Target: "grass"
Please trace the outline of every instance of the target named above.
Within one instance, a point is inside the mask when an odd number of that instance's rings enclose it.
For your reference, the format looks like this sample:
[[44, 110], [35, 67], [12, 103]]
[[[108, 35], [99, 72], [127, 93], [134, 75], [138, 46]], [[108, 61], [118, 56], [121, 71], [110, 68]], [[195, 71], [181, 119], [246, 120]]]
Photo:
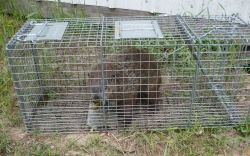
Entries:
[[[8, 41], [19, 29], [26, 19], [26, 17], [31, 18], [43, 18], [41, 10], [33, 7], [27, 12], [23, 12], [19, 11], [18, 7], [14, 0], [2, 0], [0, 10], [0, 84], [0, 155], [38, 155], [42, 156], [59, 155], [110, 155], [114, 156], [123, 155], [173, 155], [239, 155], [250, 154], [250, 133], [249, 122], [236, 128], [232, 129], [204, 129], [197, 125], [190, 129], [185, 130], [175, 129], [167, 129], [164, 131], [140, 131], [113, 133], [103, 133], [77, 134], [63, 135], [57, 134], [49, 135], [45, 135], [37, 133], [26, 133], [22, 123], [21, 114], [18, 107], [17, 98], [15, 93], [11, 76], [8, 66], [8, 62], [6, 54], [5, 46]], [[60, 3], [58, 3], [57, 7], [53, 13], [53, 17], [76, 17], [78, 10], [72, 10], [72, 15], [64, 13]], [[85, 15], [81, 10], [80, 15]], [[30, 7], [26, 1], [24, 4]], [[50, 4], [49, 8], [54, 7]]]
[[77, 154], [82, 155], [102, 155], [100, 154], [109, 155], [172, 155], [173, 153], [181, 155], [228, 155], [236, 153], [241, 154], [249, 149], [249, 138], [239, 136], [229, 138], [230, 134], [233, 134], [235, 130], [223, 129], [210, 129], [195, 128], [188, 130], [167, 129], [166, 131], [151, 131], [141, 132], [139, 131], [113, 134], [115, 133], [97, 133], [85, 135], [81, 134], [75, 135], [49, 135], [26, 133], [22, 139], [12, 138], [10, 134], [6, 133], [1, 133], [0, 138], [1, 142], [0, 143], [1, 154], [12, 155], [62, 155], [66, 154], [71, 155]]

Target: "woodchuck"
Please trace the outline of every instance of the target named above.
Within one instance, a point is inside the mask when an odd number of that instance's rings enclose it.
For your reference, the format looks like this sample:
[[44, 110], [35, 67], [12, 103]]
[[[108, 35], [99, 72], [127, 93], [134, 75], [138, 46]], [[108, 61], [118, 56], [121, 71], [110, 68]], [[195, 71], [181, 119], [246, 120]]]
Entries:
[[[137, 105], [137, 101], [140, 97], [142, 99], [142, 103], [148, 105], [148, 109], [158, 103], [159, 92], [159, 88], [161, 83], [161, 74], [154, 59], [153, 55], [152, 55], [142, 50], [131, 48], [114, 54], [104, 59], [102, 63], [96, 65], [88, 74], [89, 78], [88, 84], [90, 90], [92, 103], [95, 103], [93, 110], [98, 109], [99, 106], [103, 106], [103, 94], [105, 101], [104, 107], [108, 109], [114, 107], [116, 108], [118, 115], [119, 124], [126, 125], [131, 123], [132, 119], [132, 113], [133, 107]], [[104, 92], [103, 92], [102, 85], [104, 85]]]

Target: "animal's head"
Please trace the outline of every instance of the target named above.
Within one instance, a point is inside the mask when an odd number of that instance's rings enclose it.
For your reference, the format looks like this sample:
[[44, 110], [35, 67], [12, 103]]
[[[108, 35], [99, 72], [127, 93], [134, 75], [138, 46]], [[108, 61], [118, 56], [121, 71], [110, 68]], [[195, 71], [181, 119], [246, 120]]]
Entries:
[[[116, 79], [116, 75], [112, 72], [107, 72], [106, 70], [103, 74], [105, 75], [102, 75], [102, 72], [100, 71], [93, 71], [88, 73], [89, 81], [88, 80], [89, 90], [91, 94], [91, 97], [92, 109], [96, 110], [97, 109], [102, 105], [103, 98], [106, 98], [105, 99], [105, 103], [107, 103], [107, 100], [112, 97], [112, 92], [114, 91]], [[103, 96], [104, 94], [104, 97]]]

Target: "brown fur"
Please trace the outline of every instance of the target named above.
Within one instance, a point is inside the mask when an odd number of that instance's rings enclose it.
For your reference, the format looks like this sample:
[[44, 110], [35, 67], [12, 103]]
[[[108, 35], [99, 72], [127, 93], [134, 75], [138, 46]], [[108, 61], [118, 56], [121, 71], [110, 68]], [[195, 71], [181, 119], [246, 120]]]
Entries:
[[[154, 105], [158, 103], [159, 89], [161, 82], [161, 75], [156, 63], [152, 55], [143, 51], [134, 48], [132, 49], [127, 49], [123, 51], [110, 56], [103, 61], [103, 67], [105, 91], [105, 101], [108, 101], [108, 106], [117, 106], [118, 110], [122, 113], [124, 119], [123, 120], [126, 124], [131, 123], [133, 105], [136, 105], [138, 98], [142, 98], [143, 103], [147, 102], [150, 105]], [[92, 94], [91, 96], [94, 103], [101, 103], [102, 99], [102, 64], [100, 63], [95, 66], [89, 74], [89, 81], [90, 91]]]

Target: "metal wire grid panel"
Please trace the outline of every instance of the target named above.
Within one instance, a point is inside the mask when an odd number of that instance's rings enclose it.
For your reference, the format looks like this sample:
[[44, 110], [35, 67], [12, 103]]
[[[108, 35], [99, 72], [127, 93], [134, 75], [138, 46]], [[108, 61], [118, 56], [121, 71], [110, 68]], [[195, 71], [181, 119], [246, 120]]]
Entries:
[[[34, 28], [34, 21], [28, 21], [10, 41], [7, 45], [8, 59], [23, 118], [27, 131], [39, 131], [43, 133], [75, 133], [86, 132], [92, 129], [99, 131], [133, 130], [135, 127], [139, 129], [163, 129], [171, 127], [187, 128], [195, 124], [200, 124], [204, 127], [230, 127], [243, 122], [249, 117], [250, 95], [250, 77], [244, 67], [249, 64], [250, 55], [248, 41], [250, 34], [250, 27], [236, 16], [224, 16], [194, 17], [174, 15], [172, 16], [138, 17], [111, 17], [76, 19], [62, 19], [36, 20], [36, 23], [45, 23], [68, 22], [67, 26], [61, 40], [52, 39], [48, 40], [37, 39], [27, 40], [27, 36]], [[115, 39], [115, 21], [140, 21], [142, 20], [156, 20], [164, 37], [160, 38], [127, 38]]]

